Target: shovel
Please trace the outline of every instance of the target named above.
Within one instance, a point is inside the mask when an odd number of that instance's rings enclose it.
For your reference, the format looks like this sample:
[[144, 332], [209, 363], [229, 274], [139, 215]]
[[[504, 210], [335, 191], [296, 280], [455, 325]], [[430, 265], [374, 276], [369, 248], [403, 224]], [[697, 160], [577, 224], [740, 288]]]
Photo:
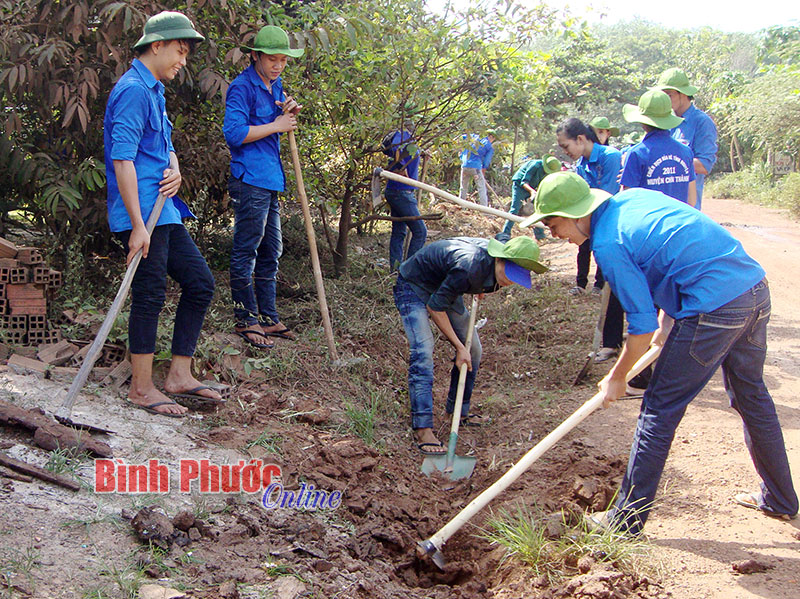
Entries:
[[578, 385], [588, 373], [600, 347], [601, 340], [610, 298], [610, 285], [606, 283], [603, 288], [601, 299], [601, 303], [600, 312], [594, 334], [591, 352], [582, 368], [573, 381], [573, 385]]
[[[55, 415], [56, 419], [62, 424], [90, 432], [109, 433], [114, 433], [107, 429], [72, 421], [71, 416], [72, 408], [92, 369], [102, 350], [108, 336], [125, 301], [134, 276], [142, 257], [142, 248], [134, 256], [127, 268], [122, 282], [115, 298], [94, 340], [91, 345], [77, 374], [73, 380], [65, 398]], [[146, 224], [146, 230], [151, 236], [167, 198], [160, 192]]]
[[[455, 455], [464, 393], [468, 368], [466, 363], [461, 365], [449, 440], [447, 454], [426, 457], [422, 463], [421, 470], [424, 474], [429, 476], [436, 470], [440, 471], [452, 481], [470, 477], [474, 469], [476, 461], [476, 457], [464, 457]], [[478, 297], [474, 294], [472, 303], [465, 346], [468, 353], [470, 350], [475, 326], [478, 302]]]
[[443, 198], [462, 207], [505, 219], [520, 223], [526, 220], [526, 218], [487, 206], [483, 206], [460, 198], [429, 184], [406, 177], [379, 167], [376, 167], [373, 172], [373, 178], [381, 177], [403, 183], [429, 192], [436, 196]]
[[[444, 570], [445, 560], [441, 550], [448, 539], [462, 527], [479, 511], [514, 482], [540, 457], [557, 442], [603, 404], [603, 392], [597, 392], [554, 430], [532, 448], [498, 480], [474, 499], [433, 536], [417, 543], [417, 552], [420, 557], [430, 557], [438, 568]], [[661, 346], [652, 346], [636, 363], [626, 375], [626, 380], [629, 381], [657, 359], [661, 351]]]

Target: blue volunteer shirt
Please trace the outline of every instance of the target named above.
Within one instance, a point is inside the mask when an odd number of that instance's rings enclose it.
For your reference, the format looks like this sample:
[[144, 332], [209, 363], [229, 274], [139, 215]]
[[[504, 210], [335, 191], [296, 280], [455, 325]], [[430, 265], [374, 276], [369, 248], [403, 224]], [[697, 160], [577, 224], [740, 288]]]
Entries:
[[654, 304], [676, 319], [686, 318], [713, 311], [739, 296], [765, 277], [764, 269], [744, 251], [740, 242], [710, 218], [686, 204], [677, 202], [657, 191], [634, 188], [619, 192], [595, 210], [591, 219], [591, 247], [596, 260], [627, 316], [629, 334], [646, 334], [658, 329], [657, 315]]
[[[413, 179], [418, 179], [418, 168], [420, 160], [420, 152], [418, 148], [412, 156], [408, 150], [407, 143], [412, 140], [412, 136], [410, 132], [397, 130], [394, 134], [391, 141], [391, 147], [396, 148], [395, 155], [395, 159], [389, 158], [388, 169]], [[386, 190], [409, 191], [416, 191], [415, 187], [389, 179], [386, 184]]]
[[673, 139], [667, 130], [656, 129], [649, 132], [641, 142], [635, 145], [627, 151], [620, 185], [627, 187], [639, 187], [656, 190], [683, 202], [688, 202], [689, 183], [695, 180], [695, 173], [693, 165], [693, 153], [688, 147]]
[[282, 114], [282, 108], [275, 103], [285, 99], [280, 76], [271, 83], [271, 93], [251, 63], [230, 85], [227, 92], [223, 131], [226, 141], [231, 153], [231, 172], [232, 176], [246, 183], [260, 188], [279, 192], [285, 190], [285, 177], [280, 157], [280, 134], [276, 133], [249, 143], [242, 143], [252, 126], [264, 125], [272, 122]]
[[520, 188], [523, 184], [527, 184], [534, 189], [537, 189], [542, 180], [546, 175], [543, 166], [542, 160], [538, 159], [533, 159], [523, 164], [517, 171], [512, 178], [512, 184]]
[[[700, 110], [692, 103], [689, 108], [682, 116], [684, 120], [679, 126], [671, 130], [672, 137], [687, 146], [693, 151], [694, 155], [704, 166], [710, 174], [716, 161], [718, 148], [717, 139], [717, 129], [712, 119], [704, 112]], [[701, 201], [705, 175], [698, 173], [696, 177], [697, 195], [697, 209], [701, 209]]]
[[617, 180], [621, 166], [621, 152], [615, 148], [595, 143], [588, 160], [582, 155], [576, 163], [576, 172], [588, 183], [591, 188], [598, 188], [615, 195], [619, 189], [619, 184]]
[[488, 254], [488, 240], [480, 238], [458, 237], [436, 241], [423, 247], [399, 266], [399, 274], [411, 285], [417, 296], [433, 311], [444, 311], [451, 309], [460, 314], [464, 314], [463, 294], [491, 293], [498, 290], [494, 272], [495, 259]]
[[[475, 134], [470, 134], [470, 146], [462, 151], [460, 155], [462, 168], [466, 168], [489, 169], [494, 152], [493, 146], [488, 137], [480, 138]], [[461, 139], [468, 140], [465, 134]]]
[[[165, 109], [164, 87], [141, 61], [134, 59], [131, 67], [116, 83], [109, 96], [104, 117], [104, 157], [107, 179], [107, 209], [109, 225], [112, 232], [131, 230], [132, 224], [121, 196], [114, 167], [113, 160], [132, 161], [136, 170], [140, 208], [143, 219], [147, 221], [158, 197], [160, 181], [164, 178], [163, 173], [170, 166], [170, 152], [174, 151], [171, 139], [172, 126]], [[165, 202], [157, 225], [180, 224], [183, 218], [194, 217], [190, 210], [176, 195]]]

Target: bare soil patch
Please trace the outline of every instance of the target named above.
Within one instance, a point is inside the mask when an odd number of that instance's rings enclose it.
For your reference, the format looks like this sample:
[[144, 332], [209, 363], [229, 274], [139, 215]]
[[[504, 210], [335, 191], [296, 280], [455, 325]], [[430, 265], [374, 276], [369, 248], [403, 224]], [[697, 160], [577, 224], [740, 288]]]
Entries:
[[[665, 490], [646, 531], [669, 566], [659, 581], [621, 573], [612, 564], [592, 563], [553, 589], [478, 536], [490, 509], [453, 537], [444, 549], [448, 562], [444, 573], [415, 556], [415, 542], [430, 536], [593, 393], [593, 385], [570, 386], [589, 348], [598, 303], [594, 297], [569, 297], [576, 250], [559, 241], [548, 241], [542, 251], [554, 270], [537, 280], [534, 292], [501, 292], [488, 297], [481, 308], [484, 355], [473, 401], [492, 421], [487, 427], [462, 429], [459, 454], [478, 457], [474, 477], [454, 484], [423, 476], [408, 426], [405, 338], [391, 301], [391, 278], [375, 261], [388, 254], [388, 235], [354, 237], [354, 263], [349, 278], [326, 282], [341, 354], [360, 359], [339, 370], [328, 366], [309, 278], [290, 281], [299, 288], [286, 303], [287, 320], [301, 335], [297, 342], [280, 342], [270, 355], [249, 357], [241, 343], [225, 332], [214, 333], [212, 347], [227, 357], [217, 374], [239, 376], [235, 397], [217, 412], [176, 420], [130, 410], [120, 398], [91, 385], [81, 397], [74, 415], [82, 420], [97, 420], [118, 433], [106, 439], [117, 457], [134, 464], [157, 458], [177, 472], [179, 459], [193, 458], [233, 464], [256, 459], [281, 465], [283, 488], [297, 491], [303, 485], [342, 493], [343, 505], [335, 510], [264, 509], [257, 494], [210, 495], [171, 493], [164, 495], [97, 495], [88, 488], [74, 494], [42, 483], [0, 480], [0, 527], [3, 572], [9, 595], [44, 597], [134, 597], [141, 584], [160, 584], [196, 597], [553, 597], [794, 597], [799, 576], [797, 523], [777, 522], [733, 505], [729, 497], [756, 484], [736, 417], [727, 407], [720, 380], [715, 380], [691, 408], [679, 431], [665, 478]], [[622, 476], [638, 405], [622, 401], [611, 409], [594, 414], [493, 503], [492, 510], [521, 504], [574, 512], [606, 506]], [[798, 376], [798, 320], [792, 315], [793, 283], [800, 273], [797, 226], [780, 215], [737, 203], [708, 201], [708, 210], [717, 220], [763, 227], [763, 234], [735, 225], [733, 230], [769, 272], [774, 305], [767, 376], [778, 405], [793, 465], [800, 464], [800, 407], [791, 391]], [[3, 371], [0, 375], [0, 397], [21, 405], [55, 411], [66, 384]], [[158, 507], [170, 518], [187, 511], [199, 522], [183, 531], [186, 515], [172, 522], [190, 541], [174, 531], [166, 547], [155, 550], [136, 537], [130, 519], [147, 504]], [[446, 218], [432, 227], [434, 235], [490, 235], [500, 229], [481, 218], [444, 205]], [[437, 346], [436, 410], [441, 439], [447, 438], [443, 409], [451, 355], [443, 340]], [[0, 430], [0, 439], [9, 454], [41, 465], [51, 458], [14, 431]], [[766, 571], [744, 575], [731, 566], [749, 559], [770, 567]], [[94, 482], [93, 463], [83, 460], [74, 472], [88, 486]], [[607, 369], [597, 366], [587, 380], [596, 381]], [[254, 368], [245, 377], [244, 363]]]

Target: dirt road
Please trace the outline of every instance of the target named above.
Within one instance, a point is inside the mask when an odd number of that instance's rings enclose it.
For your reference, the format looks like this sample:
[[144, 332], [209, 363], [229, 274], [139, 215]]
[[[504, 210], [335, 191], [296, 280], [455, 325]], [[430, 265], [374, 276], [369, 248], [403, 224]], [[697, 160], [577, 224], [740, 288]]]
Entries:
[[[800, 517], [792, 522], [774, 520], [733, 504], [731, 498], [736, 492], [756, 490], [759, 482], [744, 444], [740, 418], [729, 406], [719, 373], [691, 405], [678, 430], [662, 481], [662, 489], [645, 531], [656, 546], [662, 549], [668, 565], [664, 585], [678, 599], [747, 599], [752, 598], [795, 599], [800, 593]], [[800, 396], [797, 391], [800, 380], [800, 316], [797, 312], [800, 269], [800, 224], [790, 220], [786, 214], [737, 201], [704, 199], [704, 212], [726, 227], [765, 268], [771, 287], [773, 310], [769, 330], [769, 351], [764, 375], [776, 404], [785, 437], [796, 488], [800, 489]], [[582, 426], [588, 443], [622, 455], [628, 452], [638, 410], [638, 402], [619, 402], [613, 408], [594, 415]], [[752, 558], [772, 568], [764, 573], [744, 575], [734, 573], [730, 564]]]

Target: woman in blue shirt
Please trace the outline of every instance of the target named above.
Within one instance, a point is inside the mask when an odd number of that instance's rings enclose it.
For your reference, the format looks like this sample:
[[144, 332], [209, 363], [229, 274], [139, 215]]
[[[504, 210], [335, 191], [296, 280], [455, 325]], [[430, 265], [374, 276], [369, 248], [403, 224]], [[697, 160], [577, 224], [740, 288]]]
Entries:
[[[621, 153], [615, 148], [600, 143], [593, 129], [587, 126], [577, 118], [571, 118], [561, 122], [556, 131], [558, 144], [576, 163], [576, 172], [593, 188], [601, 189], [614, 195], [619, 189], [618, 176], [621, 169]], [[613, 292], [609, 299], [604, 326], [602, 347], [597, 356], [596, 361], [604, 361], [613, 357], [622, 345], [623, 311]], [[588, 241], [578, 247], [576, 284], [570, 291], [570, 295], [580, 295], [587, 285], [591, 251]], [[596, 271], [593, 293], [599, 294], [604, 282], [602, 271], [598, 264]]]

